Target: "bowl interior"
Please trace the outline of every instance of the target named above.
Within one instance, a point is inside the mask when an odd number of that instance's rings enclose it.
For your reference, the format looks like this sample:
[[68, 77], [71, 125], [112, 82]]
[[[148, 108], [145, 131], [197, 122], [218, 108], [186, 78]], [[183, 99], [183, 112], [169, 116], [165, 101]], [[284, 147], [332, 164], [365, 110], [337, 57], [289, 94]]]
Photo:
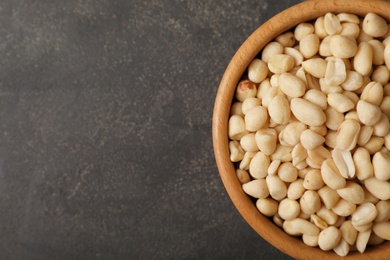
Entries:
[[[294, 27], [301, 22], [312, 20], [329, 12], [334, 13], [351, 13], [363, 16], [369, 12], [375, 13], [390, 21], [390, 3], [382, 0], [325, 0], [312, 0], [301, 3], [283, 11], [272, 18], [259, 27], [241, 46], [231, 60], [220, 83], [215, 102], [212, 127], [213, 137], [214, 153], [220, 176], [229, 195], [237, 209], [252, 228], [267, 241], [278, 249], [295, 258], [304, 259], [316, 259], [320, 257], [324, 259], [333, 259], [341, 258], [332, 251], [327, 252], [306, 245], [299, 239], [288, 235], [271, 221], [260, 213], [250, 197], [244, 193], [236, 176], [234, 166], [229, 157], [228, 138], [227, 128], [230, 109], [236, 87], [250, 62], [256, 57], [264, 46], [278, 35]], [[344, 258], [363, 259], [371, 258], [376, 259], [383, 259], [390, 255], [390, 241], [379, 246], [367, 248], [366, 253], [351, 252]]]

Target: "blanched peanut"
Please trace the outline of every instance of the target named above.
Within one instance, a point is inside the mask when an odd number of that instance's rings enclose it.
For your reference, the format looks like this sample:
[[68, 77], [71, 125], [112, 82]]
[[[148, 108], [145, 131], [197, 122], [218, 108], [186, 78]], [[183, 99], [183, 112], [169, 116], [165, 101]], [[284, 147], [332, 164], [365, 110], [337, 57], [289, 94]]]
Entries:
[[275, 151], [270, 156], [271, 160], [279, 160], [282, 162], [292, 161], [292, 155], [291, 155], [293, 147], [288, 146], [284, 146], [280, 144], [277, 144]]
[[[321, 208], [316, 212], [316, 216], [317, 215], [322, 219], [329, 225], [334, 225], [337, 221], [338, 220], [338, 216], [331, 210], [326, 208], [325, 206], [321, 206]], [[321, 198], [322, 200], [322, 197]]]
[[342, 177], [333, 160], [334, 159], [328, 158], [322, 164], [321, 169], [321, 173], [324, 183], [331, 188], [335, 190], [343, 188], [346, 184], [346, 180]]
[[278, 83], [281, 90], [288, 96], [294, 98], [303, 96], [306, 90], [305, 82], [303, 80], [296, 76], [290, 73], [283, 73], [279, 76], [278, 81]]
[[332, 151], [332, 157], [335, 163], [335, 164], [339, 170], [341, 175], [346, 179], [355, 177], [356, 169], [355, 171], [355, 166], [353, 161], [352, 156], [350, 151], [345, 151], [337, 149], [339, 148], [334, 148]]
[[385, 35], [388, 31], [388, 27], [386, 22], [383, 18], [378, 15], [374, 13], [367, 13], [365, 17], [362, 24], [362, 28], [365, 33], [373, 37], [381, 37]]
[[[308, 150], [308, 159], [311, 159], [312, 162], [321, 166], [324, 160], [325, 160], [331, 157], [331, 153], [323, 146], [319, 146], [315, 148], [314, 149]], [[320, 168], [319, 166], [318, 169]]]
[[363, 86], [363, 76], [359, 73], [355, 71], [347, 70], [346, 73], [346, 77], [345, 81], [341, 83], [342, 88], [348, 91], [353, 91], [357, 90]]
[[253, 133], [248, 133], [241, 138], [240, 143], [241, 147], [247, 152], [257, 152], [259, 149], [256, 144], [255, 139], [255, 134]]
[[341, 237], [341, 233], [339, 229], [338, 229], [335, 227], [331, 226], [321, 231], [319, 235], [318, 242], [320, 248], [325, 251], [331, 250], [337, 246], [340, 241]]
[[268, 114], [266, 108], [261, 106], [257, 106], [252, 108], [245, 114], [244, 120], [245, 118], [245, 126], [246, 130], [254, 132], [263, 128], [266, 123], [268, 119]]
[[333, 35], [338, 33], [341, 32], [342, 29], [341, 24], [339, 18], [335, 15], [331, 13], [327, 13], [324, 17], [324, 26], [326, 31], [329, 35]]
[[270, 162], [270, 160], [268, 156], [261, 152], [257, 152], [257, 153], [252, 159], [249, 165], [249, 172], [251, 176], [255, 179], [265, 178], [267, 175], [267, 170], [269, 166]]
[[344, 217], [346, 217], [352, 214], [356, 209], [356, 204], [350, 202], [341, 198], [340, 198], [336, 204], [332, 209], [337, 215]]
[[241, 80], [239, 83], [237, 88], [236, 89], [235, 96], [238, 101], [243, 102], [246, 98], [251, 97], [255, 97], [257, 92], [257, 89], [255, 83], [249, 80]]
[[327, 60], [328, 61], [325, 76], [325, 83], [328, 85], [335, 86], [339, 85], [345, 81], [346, 79], [346, 68], [345, 64], [343, 60], [339, 58], [332, 58]]
[[375, 136], [372, 136], [368, 142], [363, 146], [370, 154], [371, 155], [372, 155], [377, 152], [381, 149], [384, 143], [384, 138]]
[[333, 250], [337, 255], [342, 256], [342, 257], [347, 255], [349, 253], [350, 249], [350, 245], [342, 238], [341, 238], [338, 245], [334, 248], [333, 249]]
[[353, 159], [355, 166], [356, 171], [356, 175], [359, 180], [364, 180], [374, 176], [374, 172], [369, 152], [364, 148], [362, 147], [358, 147], [355, 151], [353, 155]]
[[352, 224], [353, 223], [349, 220], [348, 220], [344, 222], [343, 222], [339, 229], [340, 229], [342, 238], [349, 244], [351, 245], [355, 244], [357, 238], [358, 232]]
[[228, 127], [228, 134], [230, 139], [233, 140], [240, 140], [243, 136], [247, 134], [248, 132], [246, 129], [244, 118], [238, 115], [234, 115], [229, 118]]
[[304, 179], [303, 185], [305, 189], [310, 190], [318, 190], [324, 186], [324, 183], [322, 179], [320, 170], [314, 169], [315, 170], [310, 170], [306, 175]]
[[325, 137], [325, 144], [330, 148], [335, 148], [337, 144], [337, 131], [331, 130], [329, 131], [328, 131]]
[[331, 130], [338, 130], [345, 118], [343, 114], [337, 111], [333, 108], [329, 106], [324, 110], [326, 117], [325, 125]]
[[287, 198], [291, 200], [296, 200], [302, 197], [302, 196], [305, 191], [305, 189], [303, 185], [304, 180], [302, 179], [297, 179], [289, 185], [287, 192]]
[[267, 78], [263, 80], [259, 85], [257, 91], [256, 97], [261, 101], [263, 98], [267, 90], [271, 88], [273, 86], [271, 86], [269, 78]]
[[255, 59], [249, 64], [248, 69], [248, 77], [252, 82], [259, 83], [266, 78], [268, 73], [268, 69], [267, 64], [263, 61], [259, 59]]
[[268, 106], [268, 112], [271, 119], [278, 124], [285, 124], [290, 120], [291, 114], [290, 106], [288, 101], [285, 97], [278, 95], [277, 94], [271, 101]]
[[324, 39], [328, 34], [325, 29], [324, 20], [324, 16], [322, 16], [317, 18], [314, 24], [314, 30], [315, 34], [319, 36], [321, 38], [319, 39]]
[[332, 36], [331, 35], [327, 35], [321, 42], [319, 48], [319, 54], [324, 57], [332, 56], [332, 54], [330, 48], [330, 41]]
[[239, 169], [248, 170], [249, 170], [249, 166], [250, 162], [254, 156], [255, 156], [257, 152], [245, 152], [244, 156], [239, 165]]
[[271, 87], [265, 91], [264, 95], [261, 101], [262, 101], [262, 106], [268, 108], [269, 104], [273, 98], [277, 96], [278, 95], [284, 96], [284, 94], [280, 89], [279, 87]]
[[261, 198], [256, 201], [256, 206], [260, 212], [264, 215], [268, 217], [274, 216], [277, 213], [278, 209], [278, 202], [270, 198]]
[[309, 129], [322, 136], [325, 136], [326, 135], [328, 130], [327, 129], [325, 125], [320, 125], [322, 126], [311, 126]]
[[291, 200], [291, 199], [286, 198], [279, 202], [279, 204], [278, 213], [281, 218], [285, 220], [292, 220], [298, 217], [298, 216], [300, 212], [300, 207], [299, 203], [295, 200]]
[[271, 197], [276, 200], [281, 200], [286, 197], [287, 192], [287, 188], [285, 183], [277, 176], [276, 175], [274, 176], [269, 175], [265, 178], [267, 185], [268, 189]]
[[345, 199], [345, 200], [350, 202], [354, 204], [359, 204], [363, 202], [364, 198], [364, 191], [360, 185], [356, 183], [351, 181], [347, 181], [346, 186], [343, 188], [337, 190], [337, 192], [341, 198]]
[[234, 115], [238, 115], [243, 117], [244, 115], [242, 111], [242, 104], [244, 103], [240, 102], [234, 102], [232, 105], [230, 113], [230, 116]]
[[378, 40], [371, 40], [367, 42], [372, 48], [373, 50], [373, 61], [372, 61], [374, 65], [380, 65], [384, 64], [384, 49], [385, 47], [383, 43]]
[[321, 78], [325, 77], [326, 70], [328, 62], [321, 58], [311, 58], [313, 59], [306, 60], [302, 62], [302, 66], [304, 70], [304, 71], [317, 78]]
[[[354, 106], [356, 106], [359, 100], [360, 100], [358, 95], [354, 92], [350, 91], [345, 91], [345, 90], [341, 93], [345, 96], [351, 100], [354, 104]], [[352, 112], [356, 113], [356, 118], [357, 116], [357, 112], [355, 111]], [[357, 119], [358, 121], [358, 118]]]
[[261, 106], [261, 100], [259, 98], [253, 97], [251, 97], [246, 99], [245, 98], [244, 102], [240, 102], [240, 104], [242, 104], [241, 108], [242, 112], [243, 115], [247, 114], [248, 111], [253, 108], [259, 106]]
[[292, 182], [296, 180], [298, 176], [298, 171], [295, 167], [291, 162], [284, 162], [284, 163], [280, 165], [278, 171], [278, 175], [282, 181], [283, 180], [285, 182]]
[[236, 172], [237, 177], [241, 184], [247, 183], [247, 182], [251, 181], [251, 179], [249, 173], [245, 170], [237, 169]]
[[305, 37], [310, 34], [313, 34], [314, 30], [314, 28], [313, 24], [309, 23], [301, 23], [297, 25], [294, 31], [294, 36], [297, 41], [300, 41]]
[[277, 135], [276, 130], [267, 128], [269, 129], [262, 129], [256, 132], [255, 136], [255, 140], [256, 144], [260, 150], [262, 152], [267, 155], [271, 154], [275, 151], [277, 142]]
[[342, 93], [343, 91], [342, 87], [338, 85], [331, 85], [327, 84], [325, 78], [320, 78], [322, 79], [319, 79], [320, 86], [320, 90], [324, 93], [326, 94], [333, 93]]
[[336, 223], [333, 225], [334, 227], [339, 228], [344, 221], [345, 223], [346, 217], [340, 216], [338, 216], [338, 217]]
[[[270, 83], [272, 87], [279, 87], [278, 82], [279, 74], [276, 74], [272, 75], [270, 79]], [[279, 88], [278, 89], [281, 91]]]
[[348, 119], [350, 120], [345, 120], [340, 126], [338, 130], [337, 141], [337, 148], [341, 150], [352, 150], [356, 145], [359, 134], [360, 129], [360, 125], [357, 121]]
[[354, 56], [356, 54], [357, 50], [357, 44], [354, 38], [346, 36], [340, 35], [334, 35], [330, 40], [330, 49], [333, 55], [334, 56], [338, 58], [350, 58]]
[[318, 236], [312, 236], [303, 234], [302, 236], [302, 240], [304, 243], [305, 244], [309, 246], [314, 247], [318, 246]]
[[316, 214], [312, 214], [311, 216], [310, 214], [310, 221], [314, 224], [319, 228], [322, 230], [327, 228], [328, 226], [328, 224], [318, 216]]
[[356, 107], [359, 118], [362, 123], [366, 125], [371, 126], [375, 125], [380, 119], [381, 117], [381, 109], [377, 106], [363, 100], [360, 100], [357, 105]]
[[319, 50], [320, 41], [319, 37], [315, 34], [308, 34], [310, 35], [306, 35], [299, 43], [299, 51], [302, 53], [303, 57], [307, 59], [313, 57]]
[[342, 94], [338, 93], [329, 93], [327, 99], [328, 104], [332, 107], [338, 112], [340, 113], [344, 113], [354, 108], [355, 105], [349, 98]]
[[390, 124], [389, 119], [386, 115], [382, 113], [380, 120], [374, 125], [373, 130], [373, 135], [377, 136], [382, 137], [386, 136], [388, 133], [390, 128]]
[[373, 231], [377, 236], [386, 240], [390, 240], [390, 221], [385, 221], [387, 222], [382, 222], [374, 223], [373, 227]]
[[282, 73], [290, 71], [294, 66], [295, 65], [295, 61], [293, 57], [289, 55], [283, 54], [277, 54], [272, 56], [271, 56], [268, 63], [268, 67], [271, 72], [277, 74], [282, 74]]
[[372, 231], [371, 229], [368, 230], [363, 232], [359, 232], [357, 236], [356, 243], [356, 247], [359, 252], [362, 253], [365, 251], [368, 241]]
[[304, 219], [300, 218], [296, 218], [292, 220], [286, 220], [283, 224], [283, 228], [286, 233], [291, 235], [294, 236], [299, 236], [303, 234], [308, 235], [314, 236], [318, 235], [320, 231], [319, 228], [310, 222]]
[[290, 107], [292, 112], [297, 119], [302, 122], [310, 126], [317, 126], [321, 125], [326, 121], [326, 117], [325, 114], [320, 107], [304, 99], [300, 98], [293, 98], [291, 101]]
[[375, 153], [372, 159], [372, 163], [375, 175], [376, 178], [381, 181], [386, 181], [390, 179], [390, 156], [385, 154], [381, 152], [376, 152], [378, 153]]
[[372, 48], [369, 44], [365, 42], [361, 42], [358, 46], [358, 50], [353, 60], [353, 65], [354, 69], [362, 75], [365, 76], [369, 74], [372, 68], [373, 52]]
[[325, 110], [327, 107], [327, 98], [325, 94], [319, 90], [317, 89], [311, 89], [307, 91], [303, 97], [306, 100], [318, 106], [323, 110]]
[[380, 65], [382, 66], [377, 66], [374, 70], [371, 76], [371, 79], [381, 84], [381, 85], [385, 85], [389, 82], [390, 76], [390, 72], [388, 68], [384, 65]]
[[245, 151], [243, 150], [238, 141], [237, 141], [234, 140], [229, 142], [230, 160], [233, 162], [238, 162], [242, 160], [244, 156]]
[[319, 196], [317, 192], [316, 191], [308, 190], [309, 191], [305, 191], [299, 201], [301, 209], [303, 212], [310, 215], [313, 214], [318, 211], [321, 207], [321, 201]]
[[338, 15], [337, 13], [337, 17], [338, 17], [340, 22], [342, 23], [345, 22], [359, 24], [360, 22], [360, 20], [358, 16], [353, 14], [347, 13], [339, 13]]
[[367, 42], [374, 39], [375, 38], [367, 34], [362, 30], [361, 29], [358, 37], [357, 40], [358, 43], [365, 42]]
[[305, 149], [310, 150], [314, 149], [319, 146], [323, 144], [325, 140], [325, 138], [317, 133], [310, 129], [306, 129], [308, 130], [303, 131], [300, 137], [300, 140], [302, 145]]
[[304, 124], [298, 121], [294, 121], [287, 125], [283, 132], [283, 139], [287, 144], [291, 146], [295, 146], [300, 141], [300, 137], [302, 132], [307, 129], [307, 126]]
[[275, 41], [278, 42], [285, 47], [293, 47], [295, 43], [295, 41], [294, 34], [291, 32], [287, 32], [282, 34], [281, 34], [275, 38]]
[[340, 35], [346, 36], [350, 37], [354, 39], [357, 39], [360, 33], [360, 29], [358, 25], [354, 23], [346, 22], [348, 23], [343, 23], [341, 24], [342, 28]]
[[379, 199], [382, 200], [389, 200], [390, 198], [390, 183], [386, 181], [381, 181], [374, 177], [373, 177], [366, 179], [364, 182], [365, 186], [369, 192]]
[[274, 160], [276, 161], [272, 161], [269, 166], [267, 170], [267, 174], [270, 175], [276, 175], [277, 173], [278, 167], [280, 166], [281, 162], [280, 160]]
[[377, 210], [374, 204], [370, 203], [364, 203], [360, 205], [359, 205], [356, 210], [352, 215], [352, 220], [351, 218], [352, 224], [353, 226], [357, 227], [369, 224], [370, 223], [376, 218], [377, 214]]
[[290, 47], [285, 47], [284, 51], [284, 55], [285, 54], [289, 55], [294, 58], [295, 62], [295, 66], [300, 66], [302, 63], [304, 58], [302, 54], [297, 49]]
[[261, 54], [261, 58], [264, 62], [269, 63], [271, 57], [272, 57], [277, 54], [282, 54], [284, 50], [284, 49], [283, 45], [277, 42], [270, 42], [264, 47]]
[[365, 193], [365, 197], [363, 203], [369, 202], [375, 204], [380, 200], [376, 197], [370, 192], [369, 192], [365, 186], [362, 186], [363, 189]]
[[361, 94], [360, 99], [370, 103], [371, 104], [378, 106], [380, 105], [383, 97], [383, 88], [381, 84], [377, 82], [373, 81], [366, 85], [362, 93]]
[[242, 187], [245, 193], [246, 193], [252, 197], [257, 198], [265, 198], [269, 196], [269, 192], [267, 184], [265, 180], [266, 179], [256, 179], [242, 185]]
[[390, 201], [378, 201], [375, 206], [377, 211], [377, 215], [375, 219], [373, 220], [376, 222], [380, 222], [389, 221], [390, 217]]
[[276, 213], [272, 218], [273, 222], [279, 227], [282, 228], [283, 226], [284, 220], [280, 217], [278, 213]]
[[370, 126], [363, 125], [361, 127], [357, 143], [359, 144], [357, 145], [363, 146], [369, 141], [373, 133], [374, 128]]
[[327, 186], [325, 186], [318, 190], [318, 195], [320, 196], [321, 200], [324, 204], [324, 206], [328, 209], [330, 209], [334, 207], [338, 201], [339, 201], [340, 197], [335, 190]]

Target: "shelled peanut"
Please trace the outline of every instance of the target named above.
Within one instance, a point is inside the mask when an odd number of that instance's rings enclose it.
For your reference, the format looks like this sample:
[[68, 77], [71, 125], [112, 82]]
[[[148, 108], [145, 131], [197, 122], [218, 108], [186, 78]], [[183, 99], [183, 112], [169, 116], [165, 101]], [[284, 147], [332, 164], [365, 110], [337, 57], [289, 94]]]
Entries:
[[280, 35], [264, 47], [261, 53], [249, 64], [247, 72], [237, 86], [228, 124], [230, 158], [237, 168], [236, 173], [245, 193], [256, 199], [256, 206], [261, 213], [270, 218], [289, 235], [300, 236], [305, 244], [327, 251], [332, 250], [343, 257], [353, 250], [363, 253], [368, 245], [374, 246], [390, 239], [390, 82], [390, 25], [378, 15], [370, 13], [363, 17], [345, 13], [336, 14], [328, 13], [313, 21], [305, 22]]

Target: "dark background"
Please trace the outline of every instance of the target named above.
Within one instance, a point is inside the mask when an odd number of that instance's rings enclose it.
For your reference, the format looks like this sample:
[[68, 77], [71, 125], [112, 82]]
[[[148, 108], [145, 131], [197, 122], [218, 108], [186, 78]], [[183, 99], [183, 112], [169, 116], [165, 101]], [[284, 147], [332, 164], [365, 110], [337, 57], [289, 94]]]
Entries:
[[0, 0], [0, 259], [290, 259], [258, 236], [241, 217], [230, 200], [222, 184], [214, 161], [211, 134], [213, 103], [220, 80], [229, 61], [244, 40], [262, 23], [282, 10], [301, 1], [249, 0], [233, 1], [83, 0]]

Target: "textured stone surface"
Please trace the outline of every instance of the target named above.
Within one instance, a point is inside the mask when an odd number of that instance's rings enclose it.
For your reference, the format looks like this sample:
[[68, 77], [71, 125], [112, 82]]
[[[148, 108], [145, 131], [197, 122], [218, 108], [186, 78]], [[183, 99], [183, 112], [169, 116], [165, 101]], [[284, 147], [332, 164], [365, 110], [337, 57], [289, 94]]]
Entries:
[[80, 0], [24, 1], [2, 0], [0, 6], [0, 259], [290, 259], [258, 236], [245, 222], [235, 209], [223, 187], [214, 162], [211, 137], [211, 123], [213, 104], [219, 81], [230, 59], [246, 37], [263, 22], [278, 12], [299, 1], [244, 0], [238, 1], [202, 1]]

